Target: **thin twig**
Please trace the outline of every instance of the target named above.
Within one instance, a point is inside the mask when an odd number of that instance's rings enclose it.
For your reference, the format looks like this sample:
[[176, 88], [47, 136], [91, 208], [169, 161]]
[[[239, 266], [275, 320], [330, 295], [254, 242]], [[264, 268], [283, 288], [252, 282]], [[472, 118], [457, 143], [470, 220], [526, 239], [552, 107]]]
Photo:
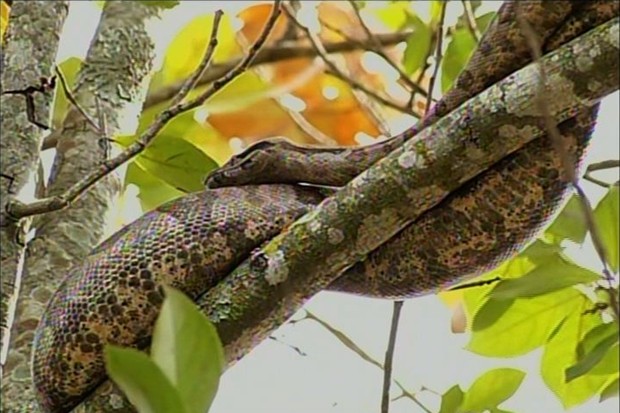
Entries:
[[326, 64], [329, 73], [347, 83], [352, 87], [362, 91], [384, 105], [405, 113], [416, 116], [414, 112], [408, 107], [404, 107], [381, 96], [345, 74], [339, 69], [335, 63], [331, 61], [327, 55], [327, 52], [320, 39], [308, 28], [300, 23], [296, 18], [293, 9], [292, 11], [288, 5], [283, 5], [283, 9], [288, 16], [306, 35], [315, 49], [318, 55]]
[[477, 44], [481, 38], [481, 33], [477, 25], [473, 9], [470, 0], [461, 0], [464, 10], [465, 21], [468, 28], [470, 32], [474, 38]]
[[425, 114], [429, 114], [428, 113], [431, 107], [433, 101], [432, 97], [435, 84], [438, 74], [440, 65], [443, 58], [443, 52], [442, 50], [443, 44], [445, 15], [447, 6], [446, 3], [441, 3], [441, 12], [438, 24], [436, 31], [437, 40], [436, 44], [434, 68], [431, 77], [430, 77], [428, 93], [425, 108]]
[[[610, 298], [613, 294], [613, 278], [608, 268], [606, 251], [603, 245], [599, 230], [594, 219], [593, 209], [585, 193], [580, 186], [576, 173], [576, 163], [572, 158], [564, 144], [555, 120], [551, 114], [548, 103], [546, 99], [548, 87], [547, 77], [544, 68], [539, 63], [539, 85], [537, 102], [545, 124], [545, 128], [560, 159], [563, 171], [563, 179], [571, 184], [578, 196], [594, 248], [598, 255], [603, 267], [602, 272], [609, 285]], [[535, 62], [539, 62], [542, 57], [542, 45], [534, 29], [517, 9], [516, 19], [528, 44]], [[617, 321], [620, 317], [618, 307], [614, 304], [613, 309]]]
[[[385, 52], [375, 35], [368, 27], [362, 18], [359, 6], [354, 0], [349, 0], [349, 2], [354, 11], [356, 16], [372, 47], [367, 49], [375, 53], [381, 57], [392, 67], [397, 71], [401, 79], [407, 86], [412, 94], [418, 93], [425, 97], [427, 96], [427, 91], [422, 87], [416, 83], [402, 70], [400, 66], [393, 61]], [[338, 30], [331, 25], [326, 27], [333, 31]], [[350, 37], [345, 35], [341, 30], [339, 34], [346, 36], [344, 37], [350, 40]]]
[[[294, 324], [303, 320], [306, 319], [314, 320], [339, 340], [339, 341], [352, 350], [365, 361], [377, 367], [383, 371], [385, 366], [376, 360], [362, 349], [356, 343], [343, 333], [332, 326], [309, 311], [305, 309], [306, 317], [302, 319], [290, 321], [289, 324]], [[431, 413], [433, 412], [429, 409], [417, 399], [416, 395], [405, 388], [403, 384], [396, 379], [392, 378], [397, 387], [401, 390], [402, 394], [394, 399], [406, 397], [413, 401], [417, 405], [426, 413]]]
[[[313, 57], [317, 56], [317, 50], [311, 46], [304, 46], [280, 44], [276, 47], [264, 47], [257, 54], [248, 67], [263, 65], [303, 57]], [[242, 59], [236, 58], [224, 63], [212, 64], [204, 74], [202, 78], [198, 81], [197, 86], [203, 86], [207, 85], [236, 67]], [[175, 84], [165, 87], [147, 96], [144, 104], [144, 108], [149, 108], [167, 101], [177, 94], [183, 83], [175, 83]], [[358, 42], [343, 41], [345, 42], [329, 42], [324, 45], [325, 49], [328, 53], [340, 53], [354, 50], [360, 47]], [[378, 34], [376, 37], [383, 47], [399, 43], [407, 39], [411, 32], [401, 32], [399, 33]]]
[[393, 312], [388, 344], [386, 351], [384, 363], [384, 376], [382, 396], [381, 411], [383, 413], [389, 413], [389, 395], [391, 379], [395, 345], [396, 339], [400, 316], [403, 304], [403, 300], [398, 300], [393, 302]]
[[595, 163], [588, 165], [584, 174], [582, 178], [586, 180], [605, 188], [609, 188], [614, 184], [607, 183], [591, 176], [592, 172], [608, 169], [616, 168], [620, 167], [620, 160], [607, 160], [601, 162]]
[[[264, 43], [272, 30], [277, 18], [281, 13], [280, 8], [281, 0], [275, 0], [271, 14], [266, 22], [260, 35], [248, 51], [245, 57], [236, 67], [221, 78], [214, 81], [208, 89], [193, 100], [173, 106], [161, 112], [156, 119], [140, 136], [136, 141], [116, 157], [103, 162], [101, 167], [91, 172], [61, 195], [34, 202], [30, 204], [26, 204], [16, 201], [10, 203], [7, 207], [9, 214], [16, 218], [24, 217], [58, 210], [67, 206], [81, 194], [113, 170], [142, 152], [164, 126], [172, 119], [179, 114], [188, 111], [197, 107], [231, 81], [244, 72]], [[211, 39], [203, 60], [210, 61], [217, 42], [217, 32], [222, 13], [219, 9], [215, 14], [215, 16]], [[196, 71], [200, 71], [206, 66], [201, 64]], [[189, 82], [195, 81], [195, 75], [186, 81]], [[182, 91], [189, 91], [189, 89], [182, 88]], [[178, 99], [179, 103], [185, 96]]]
[[101, 128], [101, 125], [98, 125], [88, 114], [81, 106], [77, 101], [75, 97], [69, 88], [66, 80], [62, 72], [58, 66], [55, 66], [55, 72], [58, 77], [60, 81], [61, 86], [65, 95], [67, 99], [79, 112], [84, 118], [93, 128], [96, 133], [100, 135], [105, 137]]

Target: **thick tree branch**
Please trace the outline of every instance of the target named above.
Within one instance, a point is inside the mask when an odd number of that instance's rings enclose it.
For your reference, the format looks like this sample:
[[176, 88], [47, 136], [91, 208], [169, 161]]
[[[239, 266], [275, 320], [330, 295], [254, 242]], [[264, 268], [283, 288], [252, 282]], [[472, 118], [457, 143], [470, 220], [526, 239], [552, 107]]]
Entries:
[[[295, 223], [198, 300], [199, 307], [215, 323], [225, 348], [229, 364], [242, 357], [254, 343], [266, 338], [276, 326], [280, 325], [308, 299], [334, 281], [344, 270], [363, 258], [426, 210], [435, 205], [452, 190], [505, 156], [545, 133], [543, 120], [534, 101], [538, 88], [538, 66], [534, 64], [522, 69], [469, 101], [400, 147]], [[605, 96], [618, 89], [620, 64], [618, 50], [619, 18], [614, 19], [540, 60], [550, 80], [549, 89], [552, 115], [560, 122], [571, 117], [577, 110], [592, 106]], [[110, 412], [125, 411], [118, 392], [108, 380], [82, 406], [81, 412], [103, 411], [102, 406], [108, 407]], [[583, 84], [584, 79], [588, 79], [588, 88], [574, 86]]]
[[[20, 288], [25, 237], [30, 225], [29, 221], [16, 222], [10, 219], [6, 213], [6, 206], [10, 199], [18, 195], [33, 174], [37, 165], [41, 137], [39, 128], [28, 120], [24, 98], [19, 95], [2, 95], [0, 118], [1, 125], [0, 146], [0, 242], [1, 246], [0, 277], [2, 284], [2, 298], [0, 319], [1, 331], [0, 363], [4, 366], [7, 353], [11, 326], [18, 293]], [[3, 91], [21, 89], [39, 84], [41, 78], [48, 78], [52, 73], [52, 69], [58, 46], [59, 33], [66, 17], [69, 3], [65, 1], [52, 2], [44, 1], [16, 1], [12, 7], [10, 21], [2, 49], [1, 78]], [[53, 95], [37, 93], [35, 97], [35, 117], [45, 122], [48, 118]]]
[[[56, 154], [48, 188], [49, 196], [62, 193], [89, 171], [106, 159], [106, 148], [99, 144], [104, 137], [100, 125], [105, 122], [112, 134], [119, 132], [119, 121], [130, 105], [138, 105], [144, 100], [145, 85], [152, 70], [154, 46], [145, 29], [145, 23], [159, 14], [159, 8], [138, 2], [107, 1], [103, 11], [96, 36], [91, 45], [77, 80], [77, 86], [73, 94], [76, 103], [71, 106], [60, 129]], [[45, 308], [47, 301], [73, 263], [84, 258], [101, 239], [104, 234], [107, 213], [121, 187], [118, 177], [110, 175], [96, 185], [67, 210], [42, 216], [37, 221], [36, 235], [28, 244], [28, 253], [24, 267], [25, 276], [18, 304], [18, 310], [2, 385], [2, 410], [12, 412], [38, 412], [30, 375], [30, 353], [34, 330]]]

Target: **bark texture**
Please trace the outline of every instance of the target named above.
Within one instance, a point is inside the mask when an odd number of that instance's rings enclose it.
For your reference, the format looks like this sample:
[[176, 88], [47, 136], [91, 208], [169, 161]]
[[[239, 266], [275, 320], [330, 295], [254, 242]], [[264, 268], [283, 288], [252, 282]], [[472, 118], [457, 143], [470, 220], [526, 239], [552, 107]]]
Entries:
[[[24, 267], [25, 275], [18, 305], [16, 321], [13, 327], [13, 338], [3, 375], [2, 392], [2, 412], [38, 412], [30, 375], [30, 352], [34, 331], [49, 298], [73, 263], [85, 257], [101, 240], [106, 224], [106, 216], [121, 187], [117, 175], [109, 175], [65, 210], [46, 214], [37, 220], [36, 236], [28, 243], [28, 252]], [[78, 77], [74, 94], [83, 109], [94, 119], [98, 118], [97, 104], [106, 121], [108, 136], [113, 136], [118, 130], [120, 119], [129, 105], [142, 104], [151, 72], [154, 55], [154, 44], [145, 27], [147, 21], [158, 16], [160, 8], [139, 2], [107, 1], [98, 28]], [[108, 142], [97, 132], [75, 108], [71, 108], [63, 122], [46, 196], [59, 195], [106, 159]]]

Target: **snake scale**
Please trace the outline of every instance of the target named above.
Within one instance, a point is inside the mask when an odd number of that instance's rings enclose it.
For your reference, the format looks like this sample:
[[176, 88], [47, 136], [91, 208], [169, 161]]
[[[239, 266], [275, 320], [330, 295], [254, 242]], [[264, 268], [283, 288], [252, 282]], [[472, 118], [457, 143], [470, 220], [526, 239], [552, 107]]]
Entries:
[[[69, 412], [106, 378], [101, 352], [106, 342], [145, 349], [163, 298], [162, 285], [173, 285], [196, 300], [241, 263], [254, 250], [321, 201], [332, 189], [295, 185], [300, 182], [340, 186], [422, 129], [481, 91], [531, 61], [530, 51], [514, 18], [517, 11], [530, 22], [542, 40], [547, 52], [619, 14], [618, 1], [538, 1], [534, 2], [505, 2], [457, 82], [420, 124], [397, 137], [375, 145], [353, 149], [306, 149], [279, 142], [261, 142], [233, 159], [208, 179], [209, 189], [180, 198], [153, 210], [104, 241], [83, 261], [72, 268], [50, 301], [36, 332], [33, 354], [33, 378], [41, 408], [47, 412]], [[489, 269], [529, 240], [558, 208], [569, 186], [560, 179], [561, 164], [548, 139], [537, 139], [460, 188], [360, 263], [353, 267], [329, 287], [333, 290], [378, 297], [401, 298], [428, 293]], [[581, 159], [596, 118], [597, 108], [592, 108], [559, 125], [565, 146], [576, 159]]]

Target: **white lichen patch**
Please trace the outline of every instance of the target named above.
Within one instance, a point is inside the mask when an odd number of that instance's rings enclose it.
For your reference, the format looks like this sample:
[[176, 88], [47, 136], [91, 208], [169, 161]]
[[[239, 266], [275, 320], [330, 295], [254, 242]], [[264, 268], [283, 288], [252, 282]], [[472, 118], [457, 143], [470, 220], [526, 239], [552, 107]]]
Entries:
[[593, 48], [589, 53], [584, 53], [579, 55], [574, 58], [575, 66], [579, 71], [584, 72], [591, 70], [594, 63], [592, 58], [598, 56], [597, 48]]
[[351, 187], [353, 188], [357, 188], [365, 185], [370, 179], [370, 175], [368, 170], [365, 170], [350, 182]]
[[320, 231], [322, 227], [322, 224], [317, 220], [313, 220], [309, 222], [308, 227], [310, 231], [316, 233]]
[[424, 160], [423, 156], [418, 155], [414, 150], [405, 150], [398, 158], [398, 165], [405, 169], [409, 169], [415, 167], [417, 163], [422, 169], [424, 166]]
[[333, 245], [336, 245], [340, 243], [344, 240], [344, 236], [343, 232], [339, 229], [335, 228], [329, 228], [327, 231], [328, 242]]
[[265, 271], [265, 279], [269, 285], [276, 285], [283, 282], [288, 278], [289, 270], [286, 264], [284, 253], [281, 251], [276, 251], [268, 255], [267, 256], [267, 267]]

